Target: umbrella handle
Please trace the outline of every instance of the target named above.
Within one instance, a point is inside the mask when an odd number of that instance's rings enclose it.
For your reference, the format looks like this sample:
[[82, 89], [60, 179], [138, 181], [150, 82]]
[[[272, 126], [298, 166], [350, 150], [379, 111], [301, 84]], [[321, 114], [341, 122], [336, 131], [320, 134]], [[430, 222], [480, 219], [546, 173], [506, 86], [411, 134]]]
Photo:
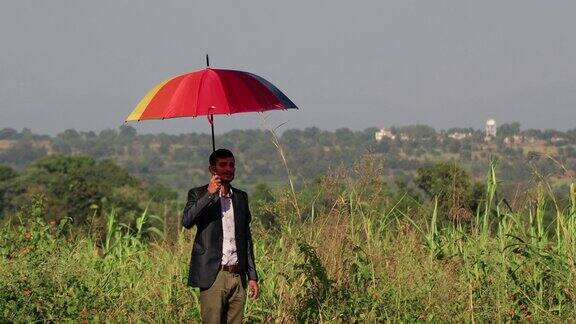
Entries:
[[[215, 150], [215, 142], [214, 129], [213, 116], [211, 113], [208, 117], [209, 123], [210, 121], [211, 127], [212, 141], [213, 153]], [[209, 67], [210, 67], [209, 59], [209, 55], [207, 53], [206, 56], [206, 66]]]
[[214, 127], [213, 116], [211, 113], [208, 118], [211, 125], [212, 141], [213, 153], [215, 150], [215, 144]]

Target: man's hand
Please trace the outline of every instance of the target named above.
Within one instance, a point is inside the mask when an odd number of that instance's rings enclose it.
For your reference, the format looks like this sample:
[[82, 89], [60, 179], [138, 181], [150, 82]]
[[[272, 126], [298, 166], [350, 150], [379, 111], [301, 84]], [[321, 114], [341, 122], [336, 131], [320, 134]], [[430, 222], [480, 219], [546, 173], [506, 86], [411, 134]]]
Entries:
[[216, 175], [213, 175], [210, 181], [207, 189], [210, 194], [214, 194], [220, 191], [221, 185], [221, 181], [220, 176]]
[[251, 299], [255, 299], [258, 298], [259, 294], [259, 289], [257, 281], [253, 280], [249, 280], [248, 285], [249, 290], [249, 294], [248, 294]]

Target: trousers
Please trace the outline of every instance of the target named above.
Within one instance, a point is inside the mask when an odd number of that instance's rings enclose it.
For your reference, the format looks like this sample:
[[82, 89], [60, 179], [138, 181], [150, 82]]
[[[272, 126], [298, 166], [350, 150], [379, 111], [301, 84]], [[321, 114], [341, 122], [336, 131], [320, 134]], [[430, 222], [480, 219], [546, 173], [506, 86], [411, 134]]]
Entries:
[[200, 290], [200, 302], [202, 323], [209, 324], [234, 323], [242, 323], [245, 300], [245, 287], [243, 287], [240, 275], [222, 270], [218, 272], [215, 282], [210, 288]]

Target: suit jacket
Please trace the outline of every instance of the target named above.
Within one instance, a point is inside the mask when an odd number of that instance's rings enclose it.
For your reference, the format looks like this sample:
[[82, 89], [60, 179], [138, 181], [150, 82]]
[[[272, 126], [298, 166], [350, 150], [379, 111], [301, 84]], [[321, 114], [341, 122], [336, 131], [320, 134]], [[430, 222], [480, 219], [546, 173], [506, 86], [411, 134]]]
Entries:
[[[214, 283], [222, 260], [223, 234], [222, 215], [219, 194], [210, 194], [207, 190], [208, 185], [191, 189], [188, 193], [188, 200], [183, 212], [182, 225], [187, 229], [197, 225], [197, 231], [194, 241], [189, 269], [188, 285], [193, 287], [208, 288]], [[238, 263], [243, 284], [246, 285], [246, 277], [251, 280], [258, 280], [254, 259], [253, 246], [250, 227], [251, 215], [248, 204], [248, 198], [246, 192], [232, 187], [232, 202], [234, 214], [235, 235]]]

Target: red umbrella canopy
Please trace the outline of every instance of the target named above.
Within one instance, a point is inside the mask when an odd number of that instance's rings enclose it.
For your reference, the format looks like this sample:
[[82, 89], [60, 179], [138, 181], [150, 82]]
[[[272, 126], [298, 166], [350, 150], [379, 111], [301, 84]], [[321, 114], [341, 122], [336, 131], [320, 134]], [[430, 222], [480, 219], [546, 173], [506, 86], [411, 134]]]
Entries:
[[269, 110], [298, 109], [295, 104], [275, 86], [263, 78], [252, 73], [230, 70], [206, 68], [198, 71], [177, 76], [160, 83], [146, 94], [125, 121], [131, 121], [151, 119], [163, 119], [168, 118], [205, 116], [220, 114], [232, 114], [246, 112], [261, 112]]

